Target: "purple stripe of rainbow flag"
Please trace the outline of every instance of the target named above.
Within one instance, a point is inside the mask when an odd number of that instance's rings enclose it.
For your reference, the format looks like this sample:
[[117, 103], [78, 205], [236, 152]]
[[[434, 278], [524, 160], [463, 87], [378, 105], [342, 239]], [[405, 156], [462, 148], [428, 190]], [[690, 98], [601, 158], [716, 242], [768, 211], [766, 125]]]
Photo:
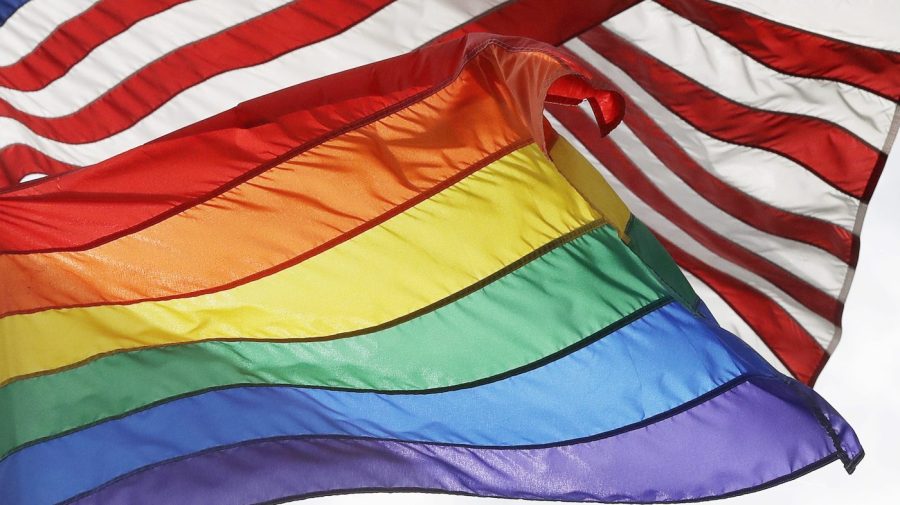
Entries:
[[[789, 478], [839, 458], [850, 472], [863, 455], [855, 435], [839, 415], [811, 390], [779, 374], [740, 340], [718, 327], [663, 249], [582, 156], [545, 126], [542, 115], [545, 100], [568, 107], [588, 98], [604, 134], [622, 119], [622, 98], [591, 86], [583, 72], [552, 47], [524, 39], [471, 35], [257, 100], [145, 149], [141, 156], [33, 183], [15, 208], [82, 191], [94, 170], [113, 176], [109, 194], [197, 161], [192, 142], [230, 167], [226, 179], [184, 188], [178, 213], [166, 212], [150, 197], [125, 204], [120, 230], [75, 250], [16, 251], [0, 256], [4, 286], [14, 286], [0, 318], [0, 351], [12, 358], [0, 365], [0, 448], [0, 493], [11, 503], [253, 503], [356, 490], [418, 490], [524, 498], [603, 501], [669, 501], [737, 494]], [[11, 230], [36, 229], [49, 245], [60, 229], [20, 215]], [[309, 85], [320, 91], [319, 104], [309, 102]], [[60, 295], [77, 278], [80, 288]], [[178, 190], [160, 180], [159, 189]]]

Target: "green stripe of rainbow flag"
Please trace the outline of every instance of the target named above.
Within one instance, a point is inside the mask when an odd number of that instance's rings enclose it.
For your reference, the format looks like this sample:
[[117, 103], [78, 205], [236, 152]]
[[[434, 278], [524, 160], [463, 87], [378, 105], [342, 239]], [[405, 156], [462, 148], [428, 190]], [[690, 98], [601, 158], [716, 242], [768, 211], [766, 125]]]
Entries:
[[[12, 503], [132, 503], [156, 501], [162, 481], [168, 503], [229, 500], [248, 503], [359, 489], [414, 489], [523, 498], [643, 501], [702, 498], [740, 492], [838, 458], [851, 470], [863, 453], [851, 429], [814, 392], [779, 374], [736, 338], [718, 327], [662, 248], [583, 158], [541, 120], [544, 99], [568, 105], [588, 98], [604, 132], [621, 119], [621, 99], [591, 87], [572, 64], [550, 47], [523, 39], [472, 35], [258, 99], [102, 164], [0, 195], [17, 231], [33, 228], [34, 250], [0, 254], [0, 276], [10, 292], [0, 303], [0, 493]], [[56, 212], [34, 220], [48, 194], [79, 215], [76, 224]], [[103, 205], [73, 198], [101, 176], [109, 199]], [[58, 248], [67, 225], [88, 245]], [[179, 170], [191, 181], [173, 195], [165, 179]], [[139, 180], [146, 193], [122, 200]], [[729, 461], [709, 456], [729, 451]]]

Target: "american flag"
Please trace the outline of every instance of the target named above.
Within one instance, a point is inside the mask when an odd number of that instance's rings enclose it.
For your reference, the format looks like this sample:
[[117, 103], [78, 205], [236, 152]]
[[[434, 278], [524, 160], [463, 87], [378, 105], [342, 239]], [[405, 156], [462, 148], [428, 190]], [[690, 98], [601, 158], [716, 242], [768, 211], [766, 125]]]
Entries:
[[[900, 18], [897, 2], [737, 0], [162, 0], [158, 1], [0, 0], [0, 351], [0, 494], [13, 503], [124, 503], [152, 499], [191, 501], [204, 494], [238, 502], [367, 488], [428, 489], [479, 495], [553, 499], [687, 500], [740, 493], [777, 483], [839, 458], [851, 473], [864, 453], [851, 427], [814, 392], [782, 376], [710, 321], [677, 269], [643, 226], [654, 233], [723, 327], [738, 335], [779, 370], [812, 386], [840, 340], [842, 312], [859, 254], [862, 220], [898, 128], [900, 41], [892, 22]], [[453, 167], [447, 154], [463, 143], [480, 143], [519, 114], [528, 120], [528, 144], [496, 150], [467, 169], [449, 177], [379, 215], [373, 214], [391, 179], [401, 191], [416, 187], [416, 174]], [[611, 310], [613, 322], [559, 350], [539, 326], [570, 326], [608, 301], [643, 297], [642, 288], [666, 294], [635, 312]], [[543, 355], [521, 367], [430, 384], [447, 362], [470, 364], [473, 348], [495, 358], [530, 350], [537, 341]], [[377, 370], [396, 368], [408, 348], [433, 354], [409, 365], [414, 384], [342, 384], [360, 373], [329, 366], [328, 358]], [[308, 148], [300, 139], [327, 116], [333, 151], [322, 153], [318, 180], [289, 157]], [[334, 196], [335, 218], [362, 225], [321, 243], [306, 222]], [[491, 274], [390, 282], [379, 274], [408, 270], [423, 278], [454, 261]], [[441, 137], [424, 156], [385, 149], [379, 139], [402, 130], [398, 144], [407, 149], [416, 133]], [[503, 288], [515, 273], [528, 280], [507, 289], [533, 305], [477, 303], [482, 290]], [[570, 213], [577, 228], [535, 249], [544, 229], [509, 226], [501, 217], [554, 228]], [[580, 235], [609, 244], [542, 268], [545, 251], [575, 250]], [[394, 98], [402, 111], [432, 118], [421, 128], [376, 120]], [[496, 271], [489, 257], [513, 236], [526, 246]], [[450, 88], [435, 69], [464, 56], [466, 77]], [[407, 300], [429, 283], [448, 286], [422, 309]], [[413, 95], [421, 72], [445, 95]], [[397, 293], [396, 314], [365, 311]], [[333, 308], [340, 325], [306, 331], [305, 322], [328, 319]], [[581, 358], [595, 343], [616, 347], [591, 362]], [[285, 281], [272, 275], [287, 264], [308, 273]], [[269, 360], [286, 371], [257, 382]], [[470, 339], [453, 352], [442, 331]], [[447, 207], [449, 217], [404, 226]], [[372, 182], [367, 201], [349, 179]], [[364, 211], [361, 218], [337, 204], [342, 197]], [[489, 347], [486, 336], [499, 335], [508, 347]], [[325, 236], [346, 224], [322, 220]], [[519, 327], [488, 328], [493, 321], [514, 321]], [[516, 184], [490, 179], [501, 174], [522, 178]], [[329, 94], [341, 95], [340, 106], [328, 110]], [[434, 232], [413, 240], [403, 230]], [[440, 107], [446, 94], [458, 106]]]
[[[626, 121], [607, 138], [601, 138], [587, 109], [551, 105], [547, 119], [599, 168], [635, 213], [657, 234], [722, 325], [740, 336], [771, 362], [806, 383], [813, 383], [840, 339], [841, 314], [856, 264], [863, 216], [896, 133], [900, 77], [900, 38], [891, 22], [900, 19], [900, 4], [893, 2], [737, 0], [580, 1], [492, 0], [329, 0], [311, 1], [163, 0], [152, 2], [118, 2], [111, 0], [5, 0], [0, 3], [0, 177], [0, 203], [16, 200], [20, 182], [94, 165], [259, 96], [472, 31], [528, 36], [561, 46], [603, 85], [627, 97]], [[5, 252], [36, 252], [21, 244], [3, 244]]]

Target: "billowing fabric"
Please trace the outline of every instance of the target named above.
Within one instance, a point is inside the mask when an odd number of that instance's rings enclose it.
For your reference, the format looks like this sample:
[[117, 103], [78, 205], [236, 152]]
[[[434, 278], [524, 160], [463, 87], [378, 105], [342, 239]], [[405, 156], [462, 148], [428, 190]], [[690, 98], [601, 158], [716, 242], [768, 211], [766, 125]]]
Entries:
[[[588, 110], [548, 107], [549, 121], [606, 177], [651, 232], [661, 238], [694, 289], [703, 294], [716, 318], [782, 371], [812, 385], [839, 342], [843, 309], [857, 261], [864, 213], [900, 125], [900, 38], [890, 20], [900, 18], [898, 2], [678, 0], [190, 0], [0, 0], [0, 228], [0, 270], [9, 284], [30, 283], [36, 291], [0, 296], [0, 315], [27, 313], [47, 308], [133, 302], [207, 291], [258, 274], [257, 253], [272, 261], [291, 261], [293, 250], [224, 224], [232, 219], [273, 224], [272, 235], [289, 233], [312, 254], [338, 235], [400, 202], [424, 198], [456, 179], [481, 151], [523, 136], [517, 125], [502, 120], [504, 108], [466, 107], [480, 96], [457, 82], [404, 113], [359, 128], [357, 135], [322, 138], [342, 124], [351, 125], [382, 105], [417, 99], [436, 75], [446, 75], [453, 57], [404, 74], [404, 80], [382, 78], [375, 96], [364, 89], [372, 76], [354, 73], [353, 68], [477, 31], [527, 37], [562, 47], [600, 86], [618, 91], [628, 102], [626, 124], [607, 137], [599, 134]], [[409, 180], [392, 180], [395, 171], [360, 148], [375, 128], [377, 136], [398, 143], [430, 133], [445, 156], [424, 161], [395, 150]], [[302, 166], [319, 176], [264, 197], [269, 187], [293, 181], [279, 172]], [[261, 165], [275, 164], [259, 190], [223, 187], [254, 177]], [[319, 92], [313, 82], [341, 71], [358, 76]], [[222, 136], [229, 113], [256, 136]], [[117, 166], [146, 164], [149, 155], [161, 166], [129, 174], [125, 187]], [[283, 100], [245, 102], [275, 92], [289, 93], [295, 115], [284, 114]], [[202, 243], [211, 260], [198, 264], [179, 252]], [[65, 173], [52, 193], [26, 181]], [[440, 140], [447, 127], [471, 135], [451, 148]], [[156, 229], [145, 225], [183, 212], [184, 216]], [[327, 212], [331, 205], [353, 206], [353, 216]], [[313, 216], [327, 227], [311, 228], [296, 216]], [[337, 158], [345, 161], [346, 173], [327, 170]], [[245, 197], [261, 205], [232, 212]], [[159, 272], [164, 282], [144, 283], [148, 272]], [[184, 148], [196, 153], [189, 163], [179, 161]], [[439, 125], [446, 116], [466, 127]], [[457, 80], [484, 79], [462, 71]], [[328, 192], [337, 178], [344, 192]], [[215, 207], [194, 205], [209, 198]], [[453, 115], [433, 115], [450, 107]]]
[[813, 385], [840, 340], [842, 312], [858, 257], [863, 217], [900, 125], [900, 36], [888, 20], [900, 17], [900, 4], [895, 2], [849, 3], [839, 1], [789, 2], [774, 0], [646, 0], [561, 44], [602, 85], [621, 92], [629, 108], [623, 126], [604, 139], [595, 132], [588, 112], [571, 108], [549, 107], [554, 125], [600, 170], [643, 223], [659, 237], [722, 324], [738, 334], [779, 369]]
[[[636, 426], [620, 434], [551, 446], [516, 450], [419, 443], [357, 437], [284, 437], [228, 446], [133, 474], [73, 503], [90, 504], [141, 502], [142, 497], [153, 494], [172, 504], [209, 500], [227, 504], [262, 502], [287, 496], [299, 498], [345, 491], [376, 491], [396, 488], [420, 491], [439, 489], [454, 493], [528, 499], [665, 502], [729, 494], [749, 467], [758, 470], [760, 485], [777, 475], [808, 471], [827, 460], [834, 443], [810, 417], [804, 415], [806, 399], [779, 380], [753, 379], [726, 386], [722, 394], [646, 427]], [[800, 432], [807, 441], [794, 455], [783, 452]], [[850, 451], [860, 450], [855, 439], [844, 431], [835, 432]], [[712, 431], [712, 436], [693, 438], [694, 433]], [[540, 476], [535, 479], [517, 479], [523, 473]], [[779, 455], [779, 464], [760, 454]], [[649, 466], [658, 469], [650, 478], [645, 471]], [[772, 430], [773, 424], [791, 428], [783, 431]], [[728, 455], [710, 459], [709, 454]]]
[[[702, 499], [745, 492], [839, 459], [851, 472], [863, 454], [852, 428], [812, 390], [776, 370], [743, 341], [721, 328], [655, 237], [629, 210], [598, 171], [542, 117], [546, 102], [573, 109], [583, 100], [590, 109], [598, 136], [612, 132], [624, 115], [622, 96], [598, 87], [581, 66], [551, 46], [528, 39], [473, 34], [259, 98], [86, 169], [61, 172], [4, 194], [3, 289], [0, 329], [0, 492], [5, 503], [253, 503], [348, 491], [409, 489], [521, 498], [636, 502]], [[28, 218], [44, 201], [59, 202], [69, 215], [50, 204], [46, 221]]]

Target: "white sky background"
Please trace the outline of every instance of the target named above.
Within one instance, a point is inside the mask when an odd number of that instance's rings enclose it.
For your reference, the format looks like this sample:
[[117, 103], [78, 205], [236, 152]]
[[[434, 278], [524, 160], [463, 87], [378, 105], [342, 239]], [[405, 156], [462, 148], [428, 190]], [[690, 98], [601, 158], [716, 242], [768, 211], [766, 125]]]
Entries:
[[[900, 384], [900, 251], [900, 153], [890, 158], [870, 206], [863, 229], [860, 261], [845, 309], [843, 338], [815, 387], [854, 427], [866, 451], [866, 456], [853, 475], [847, 475], [839, 463], [834, 463], [805, 476], [777, 487], [748, 495], [714, 502], [724, 505], [799, 504], [834, 505], [875, 505], [900, 503]], [[496, 505], [529, 503], [523, 501], [422, 494], [368, 494], [316, 498], [302, 503], [320, 505], [380, 504], [403, 505]]]

